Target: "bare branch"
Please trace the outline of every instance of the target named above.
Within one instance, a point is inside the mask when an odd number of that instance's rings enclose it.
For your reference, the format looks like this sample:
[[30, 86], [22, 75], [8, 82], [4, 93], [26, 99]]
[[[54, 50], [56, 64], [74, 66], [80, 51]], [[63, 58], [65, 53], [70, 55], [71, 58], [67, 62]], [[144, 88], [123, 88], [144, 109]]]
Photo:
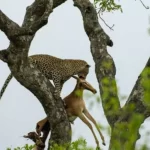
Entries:
[[65, 0], [54, 0], [53, 5], [53, 9], [57, 7], [63, 3], [67, 1]]
[[89, 0], [74, 0], [74, 5], [78, 7], [83, 17], [84, 27], [87, 34], [91, 43], [91, 52], [93, 56], [93, 58], [95, 62], [95, 69], [100, 90], [100, 92], [102, 99], [102, 103], [104, 110], [105, 114], [110, 125], [113, 126], [115, 122], [118, 118], [118, 113], [120, 109], [120, 105], [117, 91], [117, 87], [115, 79], [116, 70], [114, 62], [112, 58], [108, 53], [106, 47], [109, 44], [107, 43], [112, 44], [112, 42], [109, 37], [104, 31], [100, 25], [98, 21], [97, 13], [94, 7], [90, 2]]
[[111, 26], [109, 26], [106, 22], [101, 16], [99, 13], [99, 17], [110, 30], [113, 30], [114, 24]]
[[[35, 1], [32, 5], [27, 8], [27, 10], [24, 21], [22, 27], [21, 27], [16, 23], [14, 22], [10, 19], [0, 10], [0, 29], [5, 33], [9, 40], [15, 43], [15, 44], [20, 42], [20, 39], [18, 39], [19, 36], [30, 35], [34, 35], [38, 29], [39, 30], [42, 27], [47, 24], [48, 20], [48, 18], [50, 14], [51, 13], [53, 8], [55, 8], [67, 0], [58, 0], [54, 1], [54, 6], [53, 4], [53, 0], [35, 0]], [[16, 42], [17, 41], [19, 42]]]
[[31, 27], [29, 26], [33, 25], [34, 22], [39, 20], [39, 18], [43, 17], [43, 15], [46, 9], [46, 5], [49, 4], [50, 4], [47, 10], [47, 12], [51, 12], [52, 10], [53, 9], [57, 7], [66, 1], [67, 0], [54, 0], [53, 2], [49, 0], [35, 0], [35, 2], [31, 5], [27, 7], [27, 9], [25, 17], [23, 24], [23, 27]]
[[30, 35], [32, 34], [31, 31], [25, 28], [22, 28], [16, 23], [10, 19], [0, 10], [0, 30], [2, 30], [5, 34], [9, 40], [15, 44], [17, 43], [17, 40], [19, 43], [18, 39], [19, 41], [18, 37], [24, 35]]
[[18, 24], [14, 22], [10, 19], [0, 10], [0, 29], [5, 33], [9, 40], [12, 40], [14, 36], [15, 36], [19, 33], [21, 28], [20, 28]]
[[141, 3], [145, 9], [149, 9], [149, 6], [147, 6], [142, 2], [144, 1], [140, 0]]
[[30, 32], [32, 32], [32, 34], [35, 34], [37, 30], [38, 30], [42, 27], [47, 24], [48, 20], [48, 18], [51, 12], [52, 12], [53, 6], [53, 0], [35, 0], [35, 2], [31, 5], [27, 7], [27, 10], [24, 21], [22, 26], [29, 29]]
[[103, 18], [102, 19], [100, 12], [101, 14], [100, 10], [101, 12], [101, 8], [98, 12], [98, 15], [99, 17], [110, 30], [113, 30], [114, 24], [111, 26], [109, 26]]

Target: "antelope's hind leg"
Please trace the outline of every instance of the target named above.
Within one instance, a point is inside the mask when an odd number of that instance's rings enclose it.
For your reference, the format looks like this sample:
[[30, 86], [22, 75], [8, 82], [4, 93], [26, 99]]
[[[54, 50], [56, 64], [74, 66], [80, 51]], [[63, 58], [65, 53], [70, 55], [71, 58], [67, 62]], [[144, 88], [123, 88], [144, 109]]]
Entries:
[[39, 134], [37, 135], [41, 135], [41, 133], [43, 129], [44, 126], [48, 120], [47, 117], [43, 119], [38, 122], [37, 121], [36, 128], [36, 132]]

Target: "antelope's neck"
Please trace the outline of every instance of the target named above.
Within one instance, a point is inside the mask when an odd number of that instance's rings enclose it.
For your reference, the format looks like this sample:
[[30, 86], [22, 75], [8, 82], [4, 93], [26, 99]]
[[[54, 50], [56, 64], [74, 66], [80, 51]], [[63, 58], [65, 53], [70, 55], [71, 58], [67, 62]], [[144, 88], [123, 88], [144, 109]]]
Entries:
[[83, 89], [77, 88], [75, 88], [72, 93], [74, 95], [77, 97], [78, 97], [82, 98], [83, 96]]

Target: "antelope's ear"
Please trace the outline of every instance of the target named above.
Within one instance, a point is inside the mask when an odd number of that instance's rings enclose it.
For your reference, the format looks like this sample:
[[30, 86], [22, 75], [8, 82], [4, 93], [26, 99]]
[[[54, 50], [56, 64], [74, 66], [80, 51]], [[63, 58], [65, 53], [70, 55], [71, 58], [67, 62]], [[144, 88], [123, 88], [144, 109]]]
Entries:
[[88, 68], [92, 67], [91, 66], [87, 64], [86, 67]]

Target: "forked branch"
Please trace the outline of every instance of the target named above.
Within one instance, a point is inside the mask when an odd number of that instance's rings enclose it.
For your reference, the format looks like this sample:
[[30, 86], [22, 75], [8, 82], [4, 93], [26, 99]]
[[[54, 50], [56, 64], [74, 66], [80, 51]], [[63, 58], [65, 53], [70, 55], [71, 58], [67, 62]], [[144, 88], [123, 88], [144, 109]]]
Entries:
[[135, 148], [136, 142], [140, 137], [139, 128], [140, 130], [141, 125], [147, 117], [150, 117], [150, 99], [149, 95], [150, 91], [150, 57], [145, 67], [139, 76], [133, 89], [126, 103], [122, 109], [120, 115], [113, 128], [112, 127], [112, 131], [110, 143], [109, 150], [118, 149], [130, 149], [134, 150]]
[[[27, 8], [27, 12], [23, 23], [23, 26], [21, 27], [16, 23], [10, 19], [0, 10], [0, 28], [6, 35], [10, 41], [14, 42], [19, 39], [15, 39], [19, 36], [28, 35], [33, 35], [43, 26], [48, 23], [48, 18], [51, 12], [52, 12], [53, 6], [53, 0], [36, 0], [32, 5]], [[56, 4], [55, 5], [56, 7]]]

